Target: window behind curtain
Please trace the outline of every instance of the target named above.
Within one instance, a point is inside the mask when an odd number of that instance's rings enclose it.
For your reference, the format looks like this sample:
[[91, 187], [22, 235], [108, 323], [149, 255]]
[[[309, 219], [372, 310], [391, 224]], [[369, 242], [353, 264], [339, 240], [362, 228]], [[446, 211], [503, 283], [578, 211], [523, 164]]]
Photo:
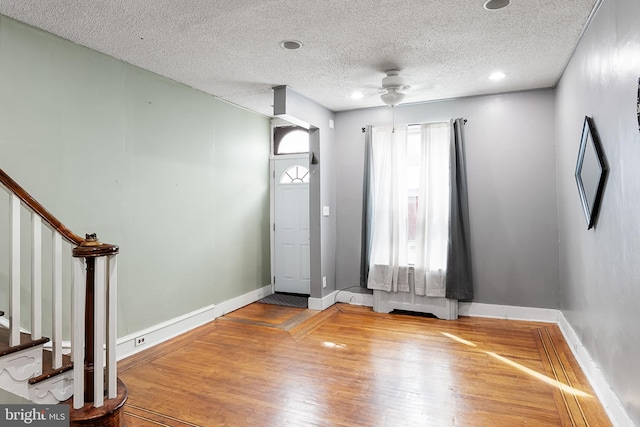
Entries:
[[408, 263], [414, 266], [417, 246], [416, 240], [419, 197], [420, 163], [421, 150], [420, 146], [421, 142], [420, 126], [415, 125], [408, 128], [407, 141], [407, 175], [408, 211], [407, 225], [408, 247]]
[[[418, 230], [417, 222], [420, 203], [428, 202], [420, 200], [420, 180], [428, 176], [430, 180], [435, 181], [429, 187], [429, 200], [448, 208], [432, 210], [432, 232], [435, 224], [440, 231], [446, 229], [449, 219], [448, 215], [449, 197], [449, 156], [448, 135], [435, 141], [431, 141], [428, 149], [422, 141], [421, 125], [408, 126], [407, 139], [407, 177], [408, 211], [407, 225], [408, 247], [408, 259], [409, 265], [415, 265], [417, 245], [416, 239]], [[428, 171], [421, 171], [421, 159], [426, 149], [430, 150], [429, 155], [437, 157], [435, 163], [442, 167], [439, 172]], [[446, 268], [446, 257], [434, 257], [434, 265], [443, 270]], [[432, 237], [439, 239], [447, 239], [446, 235], [433, 232]]]
[[371, 250], [369, 262], [370, 271], [367, 286], [372, 289], [409, 292], [413, 287], [417, 295], [443, 296], [446, 275], [449, 220], [451, 122], [440, 122], [413, 126], [398, 126], [394, 129], [382, 127], [372, 127], [371, 150], [372, 214]]

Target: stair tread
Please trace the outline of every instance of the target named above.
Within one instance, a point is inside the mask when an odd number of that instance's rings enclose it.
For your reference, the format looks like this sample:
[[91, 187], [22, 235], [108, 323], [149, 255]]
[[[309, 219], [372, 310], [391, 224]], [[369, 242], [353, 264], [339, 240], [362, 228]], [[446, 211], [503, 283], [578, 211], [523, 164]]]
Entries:
[[[0, 357], [42, 344], [49, 342], [49, 338], [45, 337], [35, 340], [31, 339], [31, 335], [26, 333], [21, 333], [20, 337], [21, 341], [20, 345], [16, 346], [9, 346], [9, 330], [5, 328], [0, 328]], [[48, 350], [43, 349], [42, 368], [42, 375], [28, 379], [30, 384], [35, 384], [70, 370], [74, 367], [69, 355], [63, 355], [62, 360], [62, 368], [52, 369], [52, 352]]]
[[49, 338], [44, 337], [36, 340], [32, 339], [30, 334], [24, 333], [20, 333], [20, 344], [16, 346], [9, 346], [9, 330], [5, 328], [0, 328], [0, 357], [19, 351], [45, 343], [49, 341]]
[[70, 370], [73, 368], [73, 363], [69, 355], [62, 355], [62, 367], [56, 369], [52, 368], [52, 352], [47, 350], [43, 351], [42, 374], [40, 375], [29, 379], [29, 384], [35, 384]]

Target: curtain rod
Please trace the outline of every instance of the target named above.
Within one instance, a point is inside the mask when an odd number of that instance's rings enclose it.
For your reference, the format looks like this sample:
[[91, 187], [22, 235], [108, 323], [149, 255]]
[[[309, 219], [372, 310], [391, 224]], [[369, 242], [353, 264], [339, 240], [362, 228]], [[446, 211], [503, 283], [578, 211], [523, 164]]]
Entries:
[[[420, 123], [416, 123], [412, 124], [408, 124], [407, 126], [418, 126], [422, 124]], [[462, 119], [463, 121], [463, 123], [465, 126], [468, 120], [466, 119]], [[366, 131], [366, 127], [362, 127], [362, 133], [365, 133]]]

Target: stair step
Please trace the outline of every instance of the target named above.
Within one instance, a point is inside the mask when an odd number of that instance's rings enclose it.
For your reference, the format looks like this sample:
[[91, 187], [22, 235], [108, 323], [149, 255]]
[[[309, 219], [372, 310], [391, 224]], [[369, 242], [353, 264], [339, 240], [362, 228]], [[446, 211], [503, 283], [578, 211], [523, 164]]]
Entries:
[[52, 368], [52, 352], [47, 350], [43, 350], [42, 373], [41, 375], [29, 379], [28, 382], [33, 385], [73, 369], [73, 363], [69, 355], [62, 355], [62, 367], [55, 369]]
[[[51, 399], [50, 392], [58, 401], [60, 398], [57, 393], [64, 393], [64, 399], [68, 398], [66, 387], [57, 385], [52, 388], [50, 384], [40, 389], [42, 382], [68, 372], [73, 369], [73, 363], [69, 355], [62, 355], [62, 366], [56, 369], [52, 368], [53, 357], [50, 349], [46, 349], [39, 347], [51, 340], [45, 337], [35, 340], [31, 339], [30, 334], [25, 333], [21, 333], [20, 337], [21, 343], [16, 346], [8, 346], [10, 331], [5, 328], [0, 328], [0, 357], [32, 348], [32, 357], [38, 357], [33, 355], [34, 351], [36, 356], [40, 353], [42, 357], [39, 363], [41, 369], [34, 372], [41, 372], [41, 374], [30, 378], [24, 377], [23, 381], [26, 380], [30, 387], [36, 387], [36, 395], [43, 394], [37, 398]], [[24, 392], [18, 394], [22, 396], [27, 397], [25, 390]], [[29, 398], [35, 401], [31, 394], [29, 390]]]
[[20, 335], [20, 344], [16, 346], [9, 346], [9, 330], [4, 328], [0, 328], [0, 357], [10, 354], [32, 347], [43, 344], [49, 341], [49, 338], [44, 337], [36, 340], [32, 340], [30, 334], [22, 333]]

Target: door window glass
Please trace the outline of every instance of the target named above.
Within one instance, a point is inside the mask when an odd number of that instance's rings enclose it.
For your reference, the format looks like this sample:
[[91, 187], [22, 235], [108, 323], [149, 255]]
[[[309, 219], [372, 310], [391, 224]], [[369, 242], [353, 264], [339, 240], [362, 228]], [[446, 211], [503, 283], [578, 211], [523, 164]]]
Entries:
[[285, 170], [280, 177], [280, 184], [301, 184], [309, 182], [309, 170], [305, 166], [299, 165], [294, 165]]

